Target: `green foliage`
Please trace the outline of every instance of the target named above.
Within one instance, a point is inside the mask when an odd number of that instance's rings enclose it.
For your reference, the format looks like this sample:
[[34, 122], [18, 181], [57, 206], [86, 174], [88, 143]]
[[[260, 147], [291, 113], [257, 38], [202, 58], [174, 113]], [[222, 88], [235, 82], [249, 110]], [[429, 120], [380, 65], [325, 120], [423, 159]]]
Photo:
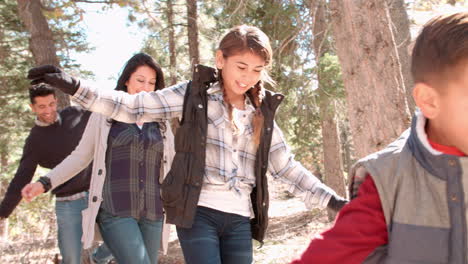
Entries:
[[[59, 59], [61, 63], [62, 67], [78, 71], [80, 66], [75, 60], [70, 57], [70, 52], [87, 52], [91, 49], [86, 40], [86, 36], [84, 28], [80, 25], [83, 18], [84, 10], [79, 4], [73, 1], [48, 0], [43, 3], [46, 8], [43, 12], [47, 19], [50, 27], [53, 33]], [[85, 76], [90, 73], [82, 72]]]
[[[4, 5], [0, 6], [0, 20], [4, 22], [0, 24], [0, 103], [2, 106], [2, 111], [0, 111], [0, 118], [2, 121], [0, 124], [0, 153], [7, 155], [14, 152], [12, 151], [20, 141], [24, 139], [24, 134], [31, 122], [31, 117], [28, 113], [28, 96], [26, 89], [28, 82], [25, 77], [27, 71], [32, 65], [32, 58], [28, 50], [28, 44], [27, 35], [23, 26], [16, 13], [16, 1], [11, 0], [7, 0]], [[11, 169], [3, 167], [2, 172], [8, 171]], [[4, 172], [0, 177], [5, 177]]]
[[274, 59], [271, 71], [271, 75], [278, 85], [269, 88], [286, 96], [277, 114], [276, 120], [281, 128], [298, 159], [305, 165], [314, 164], [314, 167], [308, 166], [312, 171], [320, 170], [321, 154], [320, 118], [316, 95], [316, 72], [312, 46], [313, 37], [311, 33], [311, 13], [308, 2], [279, 0], [277, 1], [246, 1], [243, 5], [236, 1], [229, 1], [220, 12], [213, 9], [213, 16], [217, 22], [217, 29], [226, 29], [239, 24], [248, 24], [256, 26], [263, 30], [269, 37], [272, 45]]
[[[22, 23], [17, 13], [17, 0], [4, 0], [0, 8], [0, 104], [3, 108], [0, 112], [0, 159], [0, 196], [2, 200], [6, 186], [11, 180], [17, 168], [26, 136], [33, 125], [34, 116], [31, 112], [29, 106], [29, 99], [27, 90], [30, 85], [26, 77], [27, 71], [34, 66], [34, 61], [29, 48], [29, 35]], [[84, 52], [89, 50], [84, 32], [80, 25], [81, 17], [84, 11], [71, 1], [42, 1], [49, 11], [44, 11], [55, 38], [59, 57], [63, 67], [74, 70], [79, 70], [79, 65], [68, 56], [72, 52]], [[50, 199], [46, 194], [29, 203], [21, 202], [10, 218], [10, 238], [14, 239], [24, 235], [25, 229], [29, 232], [40, 234], [44, 226], [50, 224], [49, 218], [54, 215]], [[40, 168], [36, 174], [45, 173]]]
[[330, 97], [334, 99], [344, 99], [345, 95], [345, 91], [344, 86], [341, 75], [341, 70], [337, 55], [329, 54], [331, 53], [325, 53], [320, 59], [318, 67], [318, 71], [320, 72], [321, 80], [321, 89], [324, 89], [326, 94]]
[[[143, 3], [134, 7], [129, 20], [137, 23], [142, 27], [146, 27], [151, 33], [143, 42], [143, 46], [142, 51], [147, 53], [154, 57], [157, 62], [161, 65], [164, 71], [166, 80], [169, 80], [169, 69], [170, 65], [169, 56], [169, 43], [167, 5], [167, 1], [156, 1], [150, 5], [144, 5]], [[185, 1], [177, 0], [173, 0], [173, 19], [175, 26], [175, 36], [177, 60], [177, 80], [181, 81], [189, 79], [191, 74], [190, 63], [188, 59], [188, 45], [186, 23], [186, 10]]]
[[[4, 5], [0, 5], [0, 44], [0, 105], [2, 105], [2, 111], [0, 111], [0, 145], [0, 158], [1, 162], [0, 173], [0, 183], [8, 183], [15, 173], [22, 150], [23, 144], [33, 120], [29, 110], [29, 99], [27, 91], [29, 83], [25, 77], [28, 69], [33, 66], [33, 60], [28, 48], [28, 35], [23, 26], [17, 14], [17, 5], [15, 0], [6, 0]], [[29, 221], [19, 221], [22, 213], [31, 214], [29, 210], [23, 212], [21, 210], [15, 210], [11, 217], [10, 222], [11, 237], [13, 238], [25, 231], [20, 226], [26, 225]], [[3, 192], [0, 191], [0, 198], [3, 199]], [[28, 205], [36, 207], [38, 203]], [[39, 211], [32, 210], [38, 215]]]
[[[321, 142], [320, 119], [316, 93], [317, 82], [316, 78], [317, 72], [312, 46], [311, 11], [309, 7], [309, 1], [297, 1], [293, 2], [284, 0], [268, 1], [212, 1], [198, 1], [199, 20], [198, 20], [201, 62], [210, 65], [214, 63], [214, 52], [222, 35], [231, 27], [241, 24], [247, 24], [256, 26], [263, 30], [269, 37], [272, 45], [274, 58], [270, 73], [277, 83], [276, 87], [266, 87], [287, 96], [281, 106], [276, 119], [293, 149], [297, 158], [307, 164], [320, 164], [321, 158]], [[169, 58], [166, 7], [166, 2], [156, 2], [151, 9], [159, 12], [146, 13], [143, 19], [137, 22], [142, 26], [148, 27], [152, 33], [145, 41], [144, 51], [154, 56], [165, 70], [169, 68]], [[190, 78], [187, 43], [186, 18], [185, 1], [174, 1], [174, 22], [176, 26], [177, 70], [179, 80]], [[327, 57], [325, 61], [323, 70], [331, 79], [339, 69], [336, 57]], [[341, 84], [331, 93], [337, 96], [342, 96], [337, 91], [342, 91], [342, 84], [338, 81], [332, 80], [329, 86]], [[310, 169], [319, 170], [318, 166]]]

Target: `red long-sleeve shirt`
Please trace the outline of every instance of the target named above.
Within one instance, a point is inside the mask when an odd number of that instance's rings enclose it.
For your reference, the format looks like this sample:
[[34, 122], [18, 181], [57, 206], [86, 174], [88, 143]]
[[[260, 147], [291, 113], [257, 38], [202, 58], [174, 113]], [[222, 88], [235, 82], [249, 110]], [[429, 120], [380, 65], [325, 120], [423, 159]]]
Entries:
[[[300, 259], [294, 261], [290, 264], [302, 264], [309, 263], [332, 264], [337, 263], [344, 264], [351, 263], [349, 264], [361, 263], [378, 247], [388, 243], [388, 236], [387, 227], [380, 200], [376, 186], [371, 176], [369, 174], [361, 185], [358, 191], [358, 196], [354, 199], [341, 210], [336, 219], [334, 226], [313, 239], [309, 246], [303, 254]], [[442, 153], [459, 156], [465, 156], [465, 154], [456, 148], [445, 146], [429, 141], [432, 147]]]

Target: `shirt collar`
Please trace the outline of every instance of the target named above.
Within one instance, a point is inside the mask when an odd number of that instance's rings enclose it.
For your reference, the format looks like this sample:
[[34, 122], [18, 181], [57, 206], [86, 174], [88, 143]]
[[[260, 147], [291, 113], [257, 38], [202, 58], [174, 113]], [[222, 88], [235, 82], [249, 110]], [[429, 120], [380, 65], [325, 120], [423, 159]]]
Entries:
[[[221, 86], [219, 82], [216, 82], [212, 84], [210, 88], [208, 88], [207, 93], [209, 96], [210, 94], [212, 99], [213, 98], [220, 100], [223, 100], [223, 92]], [[249, 97], [250, 96], [245, 96], [245, 101], [246, 111], [247, 109], [251, 110], [251, 109], [255, 110], [255, 108]]]
[[425, 130], [426, 129], [427, 119], [419, 109], [417, 109], [415, 115], [416, 122], [415, 127], [416, 134], [418, 138], [421, 143], [431, 154], [436, 155], [440, 155], [444, 154], [458, 156], [467, 156], [461, 151], [455, 147], [447, 146], [439, 144], [430, 140], [429, 139], [427, 134]]
[[428, 139], [429, 143], [434, 149], [439, 151], [445, 154], [457, 156], [467, 156], [463, 152], [456, 147], [452, 146], [448, 146], [442, 145]]
[[214, 82], [208, 90], [207, 89], [207, 94], [210, 95], [217, 93], [222, 93], [222, 90], [219, 82], [215, 82], [215, 84]]
[[35, 125], [42, 127], [46, 127], [56, 123], [59, 122], [59, 123], [61, 122], [61, 118], [59, 113], [57, 113], [55, 122], [50, 124], [42, 121], [38, 119], [37, 115], [35, 118]]
[[[425, 131], [425, 125], [427, 120], [418, 109], [413, 120], [411, 130], [408, 130], [399, 138], [406, 143], [405, 147], [408, 147], [413, 156], [426, 171], [438, 178], [443, 180], [447, 180], [448, 175], [459, 173], [461, 174], [460, 160], [468, 158], [462, 157], [448, 153], [444, 153], [445, 151], [441, 149], [436, 149], [437, 147], [430, 144]], [[411, 133], [408, 138], [407, 133]]]

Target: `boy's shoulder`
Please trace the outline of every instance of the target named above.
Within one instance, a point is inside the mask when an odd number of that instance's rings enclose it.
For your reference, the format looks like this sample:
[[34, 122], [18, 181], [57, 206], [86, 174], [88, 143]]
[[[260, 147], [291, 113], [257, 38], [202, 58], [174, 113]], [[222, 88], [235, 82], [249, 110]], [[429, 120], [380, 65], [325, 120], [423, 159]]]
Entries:
[[407, 155], [406, 150], [408, 146], [407, 145], [411, 133], [411, 129], [409, 128], [403, 132], [398, 138], [389, 144], [381, 150], [373, 153], [359, 160], [356, 164], [365, 163], [387, 164], [392, 159], [399, 159], [403, 155]]
[[404, 175], [400, 172], [407, 170], [409, 163], [412, 162], [412, 155], [409, 149], [408, 143], [411, 133], [411, 129], [407, 129], [398, 138], [381, 150], [373, 153], [357, 161], [352, 168], [350, 172], [351, 176], [350, 195], [352, 198], [356, 197], [360, 186], [364, 181], [368, 175], [370, 175], [379, 182], [386, 178], [390, 181], [397, 182], [399, 175]]

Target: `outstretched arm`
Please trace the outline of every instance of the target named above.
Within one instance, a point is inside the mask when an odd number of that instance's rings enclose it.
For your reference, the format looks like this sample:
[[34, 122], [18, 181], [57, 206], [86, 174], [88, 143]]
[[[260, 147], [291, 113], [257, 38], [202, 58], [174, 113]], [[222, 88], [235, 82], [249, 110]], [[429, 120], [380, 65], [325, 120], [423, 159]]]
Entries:
[[21, 200], [21, 189], [32, 180], [38, 163], [36, 158], [34, 154], [34, 150], [32, 142], [31, 134], [26, 140], [23, 150], [23, 153], [21, 158], [20, 163], [15, 175], [9, 185], [7, 191], [3, 200], [0, 205], [0, 218], [7, 218], [14, 210]]
[[182, 116], [183, 104], [187, 83], [183, 83], [153, 92], [142, 92], [133, 95], [120, 91], [101, 89], [99, 90], [83, 86], [79, 88], [72, 98], [76, 102], [91, 111], [100, 113], [113, 119], [126, 123], [162, 121], [168, 120], [174, 118], [179, 118]]
[[100, 113], [106, 116], [119, 121], [128, 123], [161, 121], [181, 117], [184, 97], [186, 91], [187, 83], [183, 83], [150, 93], [144, 92], [132, 95], [122, 91], [119, 91], [86, 87], [77, 79], [70, 76], [57, 67], [50, 65], [44, 65], [30, 69], [27, 77], [32, 80], [31, 84], [43, 82], [60, 89], [64, 92], [73, 96], [73, 100], [88, 110]]
[[301, 165], [299, 162], [295, 161], [290, 149], [286, 142], [280, 129], [275, 122], [274, 126], [273, 135], [270, 151], [269, 165], [268, 168], [271, 175], [284, 181], [290, 185], [290, 192], [294, 194], [305, 194], [305, 203], [308, 208], [316, 206], [324, 208], [328, 206], [328, 207], [337, 211], [348, 201], [338, 195], [330, 188], [324, 184], [316, 177]]

